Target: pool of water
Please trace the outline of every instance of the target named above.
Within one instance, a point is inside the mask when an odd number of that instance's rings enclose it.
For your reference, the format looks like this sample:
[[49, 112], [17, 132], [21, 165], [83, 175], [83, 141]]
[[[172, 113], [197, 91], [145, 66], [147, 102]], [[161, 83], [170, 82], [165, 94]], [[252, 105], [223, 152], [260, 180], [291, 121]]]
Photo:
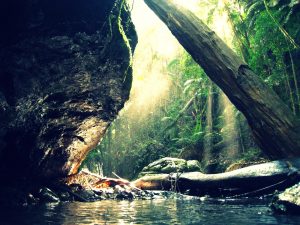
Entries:
[[238, 224], [236, 225], [278, 224], [291, 225], [300, 224], [300, 216], [294, 216], [274, 215], [270, 210], [265, 201], [254, 199], [241, 200], [219, 199], [208, 199], [204, 200], [196, 199], [155, 199], [151, 200], [140, 200], [128, 201], [106, 200], [89, 203], [74, 202], [68, 203], [48, 204], [15, 208], [2, 208], [0, 212], [1, 215], [0, 220], [1, 225], [15, 224], [22, 225], [34, 225], [55, 224], [64, 225], [87, 224], [93, 225], [98, 224], [196, 224], [215, 225], [220, 224], [225, 225]]

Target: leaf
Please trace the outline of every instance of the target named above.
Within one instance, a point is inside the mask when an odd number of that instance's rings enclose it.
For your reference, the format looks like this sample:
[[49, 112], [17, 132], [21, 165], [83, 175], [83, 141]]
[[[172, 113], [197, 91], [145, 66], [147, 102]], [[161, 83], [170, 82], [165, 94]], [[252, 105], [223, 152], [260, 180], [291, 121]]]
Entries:
[[167, 121], [174, 120], [170, 117], [163, 117], [161, 120], [162, 122]]
[[195, 83], [195, 79], [191, 79], [187, 80], [184, 84], [184, 86], [187, 86], [193, 83], [194, 81]]
[[184, 94], [186, 94], [188, 90], [189, 90], [191, 86], [186, 86], [183, 91]]

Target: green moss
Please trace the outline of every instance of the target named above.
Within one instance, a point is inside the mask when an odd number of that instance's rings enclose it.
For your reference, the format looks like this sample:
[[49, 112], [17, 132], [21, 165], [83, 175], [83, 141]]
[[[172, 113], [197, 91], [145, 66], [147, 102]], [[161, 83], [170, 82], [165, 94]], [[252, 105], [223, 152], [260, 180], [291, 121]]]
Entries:
[[122, 23], [122, 12], [123, 10], [128, 13], [128, 8], [125, 2], [125, 0], [122, 0], [122, 4], [121, 2], [119, 13], [117, 22], [119, 31], [123, 40], [122, 46], [123, 44], [126, 49], [127, 49], [129, 58], [129, 63], [127, 68], [125, 71], [123, 82], [124, 84], [124, 88], [126, 88], [131, 89], [132, 79], [132, 72], [133, 58], [132, 51], [129, 40], [124, 30]]
[[122, 16], [121, 18], [122, 12], [123, 10], [129, 14], [127, 6], [125, 2], [125, 0], [122, 0], [122, 2], [120, 6], [119, 14], [118, 16], [117, 23], [119, 30], [120, 33], [123, 39], [125, 45], [129, 53], [129, 59], [130, 59], [129, 63], [131, 66], [133, 61], [132, 50], [130, 44], [129, 39], [128, 39], [123, 27], [122, 22]]
[[[132, 49], [128, 38], [126, 33], [129, 29], [128, 24], [132, 24], [129, 16], [126, 15], [130, 14], [128, 7], [125, 0], [119, 0], [115, 5], [113, 10], [108, 19], [109, 31], [108, 42], [110, 42], [109, 52], [108, 54], [113, 58], [119, 58], [120, 64], [122, 66], [121, 70], [124, 71], [123, 84], [124, 82], [123, 88], [129, 90], [131, 89], [132, 79], [132, 66], [133, 62]], [[125, 23], [121, 20], [125, 18], [126, 19]]]

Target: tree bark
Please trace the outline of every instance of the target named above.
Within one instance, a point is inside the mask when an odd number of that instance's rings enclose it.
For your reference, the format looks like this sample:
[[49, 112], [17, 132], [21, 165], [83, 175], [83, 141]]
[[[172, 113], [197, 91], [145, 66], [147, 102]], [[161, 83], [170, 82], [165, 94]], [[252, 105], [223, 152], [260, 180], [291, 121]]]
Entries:
[[266, 154], [271, 158], [275, 159], [289, 157], [300, 156], [300, 122], [282, 100], [278, 97], [276, 93], [272, 90], [250, 69], [248, 65], [244, 62], [211, 30], [196, 16], [191, 12], [174, 4], [167, 0], [144, 0], [149, 7], [154, 11], [167, 26], [180, 43], [200, 66], [202, 67], [211, 80], [221, 88], [231, 101], [246, 117], [256, 140]]

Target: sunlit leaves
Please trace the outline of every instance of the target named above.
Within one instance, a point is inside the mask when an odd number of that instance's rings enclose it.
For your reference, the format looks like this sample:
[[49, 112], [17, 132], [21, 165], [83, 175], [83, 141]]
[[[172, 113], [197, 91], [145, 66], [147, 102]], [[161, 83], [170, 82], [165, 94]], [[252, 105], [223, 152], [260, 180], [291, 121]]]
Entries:
[[167, 116], [165, 117], [164, 117], [160, 120], [163, 122], [172, 120], [172, 118]]

